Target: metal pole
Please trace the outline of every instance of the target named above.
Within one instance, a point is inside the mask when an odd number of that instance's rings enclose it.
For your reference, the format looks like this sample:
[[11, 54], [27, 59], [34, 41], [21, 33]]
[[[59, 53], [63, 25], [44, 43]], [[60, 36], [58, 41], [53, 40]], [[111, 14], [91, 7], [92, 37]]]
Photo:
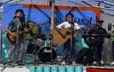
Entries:
[[2, 60], [2, 22], [3, 10], [3, 6], [0, 7], [1, 11], [0, 9], [1, 12], [0, 13], [1, 14], [0, 21], [0, 63]]

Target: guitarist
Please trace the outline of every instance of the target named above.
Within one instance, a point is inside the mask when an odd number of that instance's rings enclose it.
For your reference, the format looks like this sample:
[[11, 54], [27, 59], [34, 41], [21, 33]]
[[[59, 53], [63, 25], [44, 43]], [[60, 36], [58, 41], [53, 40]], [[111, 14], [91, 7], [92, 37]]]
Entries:
[[111, 63], [110, 64], [110, 65], [114, 65], [114, 23], [112, 23], [112, 29], [107, 32], [111, 35], [111, 39], [110, 37], [111, 41], [112, 53], [112, 58], [113, 62]]
[[[10, 49], [9, 47], [9, 52], [8, 63], [10, 63], [14, 62], [15, 58], [15, 54], [19, 54], [18, 55], [17, 58], [18, 56], [18, 62], [21, 63], [24, 55], [25, 53], [24, 40], [24, 39], [23, 35], [19, 35], [19, 37], [16, 36], [18, 35], [17, 32], [18, 31], [24, 31], [25, 25], [24, 26], [25, 18], [24, 11], [21, 9], [17, 9], [15, 12], [15, 16], [14, 17], [6, 27], [6, 29], [7, 33], [14, 37], [17, 37], [16, 39], [18, 40], [14, 43], [10, 42], [11, 44], [10, 48], [11, 47]], [[16, 33], [12, 33], [15, 32], [16, 32]], [[17, 53], [16, 52], [17, 50]]]
[[[65, 62], [68, 57], [69, 53], [70, 55], [72, 64], [75, 65], [76, 64], [75, 59], [76, 59], [75, 48], [75, 38], [73, 35], [72, 39], [70, 38], [63, 44], [63, 48], [62, 57], [62, 64], [65, 65]], [[81, 29], [80, 28], [77, 23], [74, 23], [73, 20], [74, 17], [72, 13], [68, 13], [67, 15], [66, 13], [66, 21], [58, 25], [57, 27], [62, 29], [67, 28], [71, 28], [72, 30], [73, 31], [77, 29]], [[71, 43], [71, 39], [72, 41], [72, 46]], [[72, 32], [72, 34], [73, 34], [73, 33]], [[71, 49], [71, 47], [72, 47], [72, 48]]]
[[102, 36], [102, 34], [107, 34], [108, 35], [106, 30], [102, 27], [104, 21], [102, 19], [98, 19], [96, 25], [90, 29], [88, 33], [91, 34], [96, 34], [97, 35], [97, 34], [101, 36], [94, 36], [89, 37], [89, 42], [90, 46], [93, 50], [94, 54], [93, 53], [94, 60], [93, 64], [98, 65], [102, 64], [101, 63], [102, 53], [103, 49], [103, 45], [105, 36]]

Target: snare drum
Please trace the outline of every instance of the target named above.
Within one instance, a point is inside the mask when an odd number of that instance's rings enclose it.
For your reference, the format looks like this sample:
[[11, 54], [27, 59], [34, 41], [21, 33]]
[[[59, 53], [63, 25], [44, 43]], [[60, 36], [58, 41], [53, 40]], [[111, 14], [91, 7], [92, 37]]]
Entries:
[[56, 52], [53, 48], [49, 47], [44, 47], [40, 49], [38, 53], [39, 60], [44, 63], [54, 61], [57, 55], [56, 56]]
[[38, 46], [44, 46], [46, 38], [46, 35], [44, 34], [38, 34], [37, 38], [34, 40], [34, 43]]

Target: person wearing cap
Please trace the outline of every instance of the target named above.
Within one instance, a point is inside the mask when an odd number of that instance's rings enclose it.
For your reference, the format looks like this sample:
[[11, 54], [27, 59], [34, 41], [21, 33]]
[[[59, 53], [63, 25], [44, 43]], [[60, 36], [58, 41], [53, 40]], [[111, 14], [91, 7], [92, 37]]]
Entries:
[[[6, 27], [6, 30], [8, 34], [12, 37], [16, 39], [16, 42], [11, 42], [10, 40], [10, 44], [11, 46], [10, 47], [12, 48], [9, 48], [9, 52], [8, 63], [11, 63], [16, 61], [16, 58], [14, 57], [19, 57], [17, 59], [19, 60], [16, 62], [22, 62], [25, 52], [25, 46], [24, 48], [25, 43], [24, 45], [25, 40], [24, 42], [24, 38], [23, 34], [20, 34], [18, 38], [17, 36], [17, 31], [19, 34], [19, 31], [24, 31], [25, 25], [24, 26], [25, 18], [24, 11], [21, 9], [17, 9], [15, 12], [15, 16], [14, 17]], [[17, 56], [14, 55], [18, 54], [17, 55]], [[16, 32], [16, 33], [12, 33], [15, 32]]]
[[111, 35], [111, 39], [112, 51], [112, 58], [113, 62], [109, 65], [114, 65], [114, 22], [112, 25], [112, 29], [109, 31], [107, 32]]
[[102, 54], [103, 48], [104, 39], [105, 37], [101, 35], [103, 34], [107, 34], [107, 32], [102, 26], [104, 21], [102, 19], [98, 19], [94, 27], [91, 28], [88, 33], [90, 34], [94, 34], [99, 35], [101, 36], [93, 36], [89, 37], [89, 42], [90, 46], [93, 50], [94, 54], [93, 52], [93, 57], [94, 59], [93, 64], [95, 64], [100, 65], [101, 63]]

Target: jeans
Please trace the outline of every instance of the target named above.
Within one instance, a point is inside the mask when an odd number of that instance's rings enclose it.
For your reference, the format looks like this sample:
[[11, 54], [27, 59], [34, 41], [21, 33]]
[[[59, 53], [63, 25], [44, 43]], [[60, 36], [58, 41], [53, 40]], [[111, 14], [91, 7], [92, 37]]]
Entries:
[[[8, 61], [14, 61], [16, 56], [18, 60], [18, 61], [22, 61], [23, 58], [25, 54], [25, 49], [24, 44], [25, 46], [24, 42], [24, 39], [23, 38], [19, 40], [19, 44], [18, 47], [16, 43], [11, 43], [11, 47], [9, 49], [9, 54]], [[17, 57], [16, 55], [17, 53]]]
[[[68, 57], [70, 55], [71, 60], [75, 60], [76, 59], [76, 53], [75, 53], [75, 43], [76, 41], [75, 41], [75, 38], [72, 39], [72, 46], [71, 46], [71, 40], [69, 39], [64, 44], [63, 46], [63, 52], [62, 52], [62, 60], [66, 60]], [[72, 48], [71, 48], [72, 47]]]

